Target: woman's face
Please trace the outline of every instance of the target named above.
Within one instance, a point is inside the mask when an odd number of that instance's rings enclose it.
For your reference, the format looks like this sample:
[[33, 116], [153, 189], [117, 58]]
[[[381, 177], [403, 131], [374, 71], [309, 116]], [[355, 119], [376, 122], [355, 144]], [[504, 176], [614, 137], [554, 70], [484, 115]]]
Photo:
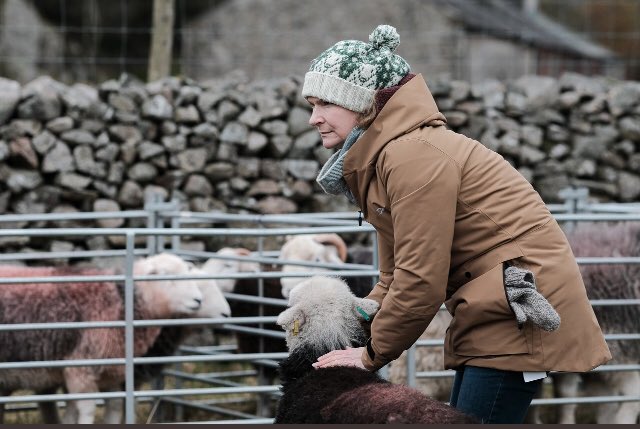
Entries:
[[334, 104], [328, 103], [315, 97], [308, 97], [307, 100], [312, 106], [312, 113], [309, 120], [309, 124], [316, 127], [322, 139], [322, 143], [325, 148], [330, 149], [341, 145], [351, 131], [357, 125], [358, 114], [343, 107]]

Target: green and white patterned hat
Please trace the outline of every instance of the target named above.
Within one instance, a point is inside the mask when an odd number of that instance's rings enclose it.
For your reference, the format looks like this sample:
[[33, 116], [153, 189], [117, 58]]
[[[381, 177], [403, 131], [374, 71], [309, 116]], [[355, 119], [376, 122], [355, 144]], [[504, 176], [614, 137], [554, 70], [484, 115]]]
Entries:
[[410, 70], [408, 63], [401, 57], [393, 53], [401, 41], [395, 28], [389, 25], [379, 25], [369, 36], [370, 43], [354, 40], [347, 40], [338, 42], [311, 62], [310, 71], [306, 73], [302, 91], [302, 96], [306, 98], [312, 96], [327, 102], [339, 105], [355, 112], [364, 112], [373, 102], [376, 90], [396, 85]]

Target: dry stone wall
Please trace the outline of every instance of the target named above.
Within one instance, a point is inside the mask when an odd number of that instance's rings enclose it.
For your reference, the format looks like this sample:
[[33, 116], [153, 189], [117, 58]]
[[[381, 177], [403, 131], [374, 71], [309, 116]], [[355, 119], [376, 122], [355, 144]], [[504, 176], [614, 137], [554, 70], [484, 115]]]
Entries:
[[[68, 87], [44, 75], [22, 86], [13, 80], [0, 79], [0, 214], [121, 210], [142, 208], [147, 195], [158, 192], [165, 200], [178, 199], [185, 210], [267, 213], [355, 210], [343, 197], [327, 197], [313, 181], [330, 153], [321, 147], [318, 135], [307, 123], [310, 112], [307, 103], [299, 96], [301, 79], [296, 77], [249, 83], [241, 74], [204, 82], [174, 77], [146, 84], [125, 75], [94, 87], [79, 83]], [[529, 180], [547, 202], [557, 202], [559, 190], [568, 186], [588, 187], [592, 196], [604, 201], [638, 201], [640, 197], [640, 82], [619, 82], [567, 73], [558, 79], [528, 75], [512, 82], [487, 81], [478, 84], [440, 79], [428, 83], [451, 128], [476, 139], [503, 155]], [[99, 226], [137, 226], [134, 222], [119, 219], [98, 221]], [[10, 240], [0, 244], [0, 248], [18, 245]], [[35, 226], [22, 221], [12, 226]]]

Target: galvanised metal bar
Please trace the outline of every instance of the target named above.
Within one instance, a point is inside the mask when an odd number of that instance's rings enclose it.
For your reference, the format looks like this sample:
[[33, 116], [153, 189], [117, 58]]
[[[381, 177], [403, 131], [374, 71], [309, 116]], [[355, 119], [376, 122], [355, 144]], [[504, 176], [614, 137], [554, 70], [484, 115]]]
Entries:
[[553, 405], [576, 404], [595, 404], [602, 403], [625, 402], [636, 402], [640, 401], [640, 396], [593, 396], [589, 397], [583, 397], [543, 399], [535, 399], [532, 401], [532, 405]]
[[135, 244], [135, 233], [127, 233], [126, 238], [126, 248], [127, 252], [126, 256], [125, 269], [125, 320], [126, 324], [125, 329], [125, 388], [126, 392], [125, 403], [125, 423], [130, 424], [135, 423], [135, 401], [133, 393], [135, 389], [134, 384], [134, 328], [133, 324], [134, 314], [134, 289], [133, 274], [134, 256], [133, 251]]
[[[179, 256], [187, 256], [208, 259], [233, 260], [231, 261], [254, 262], [275, 265], [292, 265], [313, 267], [335, 269], [354, 269], [372, 268], [374, 265], [362, 264], [345, 263], [341, 264], [310, 262], [312, 261], [289, 260], [279, 259], [275, 257], [268, 256], [264, 257], [252, 256], [246, 256], [238, 257], [234, 256], [220, 255], [211, 252], [193, 251], [182, 249], [178, 252], [174, 252]], [[262, 252], [266, 254], [268, 252]]]
[[[275, 359], [283, 359], [287, 357], [289, 353], [257, 353], [214, 355], [186, 355], [174, 356], [152, 357], [133, 357], [133, 364], [154, 364], [184, 362], [214, 362], [237, 361], [249, 361], [268, 358]], [[0, 369], [48, 368], [53, 367], [82, 366], [121, 365], [126, 364], [126, 358], [111, 358], [107, 359], [87, 359], [65, 360], [34, 361], [16, 362], [6, 362], [0, 363]]]
[[153, 235], [162, 236], [180, 235], [203, 236], [239, 236], [246, 237], [298, 235], [303, 234], [338, 233], [373, 232], [373, 227], [364, 224], [360, 227], [348, 227], [344, 226], [326, 227], [282, 228], [259, 229], [253, 228], [181, 228], [176, 230], [164, 228], [64, 228], [48, 229], [44, 228], [24, 229], [4, 229], [0, 235], [5, 236], [79, 236], [122, 235], [132, 233], [143, 236]]
[[168, 402], [178, 405], [191, 407], [215, 413], [238, 418], [245, 419], [251, 419], [258, 418], [258, 416], [218, 406], [191, 401], [184, 400], [174, 397], [167, 397], [162, 400]]
[[[253, 386], [231, 387], [205, 388], [174, 389], [156, 390], [146, 390], [133, 392], [136, 399], [155, 397], [180, 396], [193, 395], [235, 394], [244, 393], [279, 393], [279, 386], [274, 385], [272, 386]], [[65, 400], [100, 399], [126, 398], [126, 392], [104, 392], [69, 394], [56, 394], [13, 396], [0, 397], [0, 404], [7, 403], [36, 402], [47, 402]]]
[[[263, 322], [266, 323], [275, 323], [277, 316], [257, 317], [217, 318], [155, 319], [144, 319], [134, 320], [132, 323], [134, 327], [171, 326], [212, 325], [222, 325], [232, 322], [235, 324], [247, 324]], [[0, 324], [0, 331], [19, 331], [41, 329], [51, 330], [62, 329], [80, 329], [103, 328], [124, 328], [126, 325], [126, 321], [118, 321], [75, 322], [39, 323], [9, 324]]]
[[119, 218], [131, 219], [132, 218], [145, 218], [148, 216], [148, 212], [144, 210], [132, 210], [130, 211], [108, 212], [84, 212], [62, 213], [29, 214], [9, 215], [0, 215], [0, 223], [7, 222], [20, 222], [27, 221], [31, 222], [42, 221], [57, 221], [80, 220], [93, 220]]
[[[36, 260], [55, 259], [61, 258], [68, 259], [93, 258], [100, 257], [110, 257], [125, 256], [125, 250], [90, 250], [86, 251], [82, 250], [75, 250], [70, 252], [40, 252], [20, 253], [0, 254], [0, 261]], [[147, 250], [139, 249], [134, 251], [135, 256], [148, 256], [149, 254]]]
[[230, 331], [237, 332], [260, 335], [264, 337], [279, 338], [283, 339], [286, 338], [285, 332], [279, 331], [270, 330], [262, 327], [261, 328], [257, 328], [238, 326], [231, 324], [226, 324], [222, 327]]
[[[243, 279], [266, 278], [299, 277], [307, 277], [313, 274], [318, 274], [310, 271], [308, 274], [302, 273], [285, 273], [278, 271], [274, 272], [232, 273], [216, 275], [185, 274], [183, 275], [141, 275], [132, 277], [134, 281], [173, 280], [200, 279]], [[125, 281], [125, 275], [105, 275], [103, 276], [72, 276], [38, 277], [0, 278], [0, 284], [39, 283], [58, 283], [81, 282], [116, 281]], [[334, 276], [346, 277], [363, 276], [372, 276], [380, 274], [377, 270], [356, 271], [354, 270], [336, 270], [326, 274]]]
[[569, 214], [557, 214], [553, 216], [558, 222], [567, 221], [636, 221], [640, 221], [640, 213], [609, 214], [589, 214], [581, 213], [579, 214], [573, 213]]

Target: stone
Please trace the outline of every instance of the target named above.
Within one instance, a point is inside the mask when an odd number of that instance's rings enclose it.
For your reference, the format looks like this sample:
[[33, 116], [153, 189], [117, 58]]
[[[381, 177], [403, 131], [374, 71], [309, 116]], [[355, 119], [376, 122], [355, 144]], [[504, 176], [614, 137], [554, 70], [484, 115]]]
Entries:
[[238, 121], [252, 128], [257, 127], [262, 120], [262, 118], [257, 110], [251, 106], [249, 106], [242, 112], [238, 118]]
[[204, 175], [210, 180], [215, 183], [219, 181], [231, 178], [235, 175], [235, 168], [233, 164], [224, 162], [216, 162], [211, 164], [207, 164], [204, 170]]
[[637, 201], [640, 196], [640, 175], [634, 174], [624, 171], [620, 172], [618, 181], [619, 195], [621, 201], [626, 202], [630, 202]]
[[194, 148], [185, 150], [177, 154], [177, 160], [179, 168], [187, 173], [192, 172], [202, 171], [206, 165], [207, 159], [207, 153], [206, 149], [202, 148]]
[[43, 131], [43, 132], [34, 137], [31, 142], [36, 152], [42, 155], [48, 152], [58, 141], [54, 135], [48, 131]]
[[42, 171], [46, 173], [59, 172], [69, 172], [75, 170], [75, 162], [73, 157], [69, 148], [65, 143], [58, 141], [50, 151], [45, 156], [42, 163]]
[[144, 202], [143, 196], [143, 192], [140, 186], [135, 182], [130, 180], [126, 180], [123, 184], [118, 193], [117, 200], [123, 207], [132, 208], [141, 208]]
[[91, 145], [95, 143], [95, 136], [91, 132], [84, 130], [79, 129], [75, 129], [69, 131], [63, 132], [60, 137], [63, 141], [76, 145], [80, 145], [82, 144]]
[[31, 144], [31, 140], [24, 137], [22, 137], [10, 142], [9, 147], [11, 156], [15, 158], [19, 158], [33, 169], [37, 169], [39, 165], [39, 161], [35, 151]]
[[298, 205], [293, 201], [289, 199], [283, 197], [271, 196], [267, 196], [257, 202], [256, 206], [259, 211], [264, 214], [277, 214], [296, 213], [298, 210]]
[[138, 145], [137, 148], [138, 155], [141, 160], [146, 160], [150, 158], [154, 157], [160, 154], [164, 153], [164, 146], [162, 145], [147, 141], [144, 141]]
[[218, 106], [217, 111], [218, 122], [219, 121], [224, 124], [231, 120], [235, 119], [241, 111], [240, 107], [235, 103], [229, 100], [222, 100]]
[[127, 171], [127, 177], [130, 179], [140, 183], [148, 182], [153, 180], [158, 176], [158, 171], [156, 167], [152, 164], [144, 162], [140, 162], [131, 166]]
[[258, 178], [260, 173], [260, 159], [253, 157], [243, 157], [239, 159], [236, 168], [236, 174], [243, 178]]
[[182, 135], [175, 135], [173, 136], [166, 136], [161, 138], [162, 145], [166, 148], [168, 152], [173, 153], [177, 153], [182, 151], [186, 149], [187, 144], [186, 138]]
[[274, 136], [287, 135], [288, 131], [289, 126], [288, 126], [287, 122], [280, 120], [274, 120], [272, 121], [268, 121], [261, 124], [259, 128], [266, 133], [270, 135]]
[[245, 145], [247, 144], [248, 140], [249, 131], [246, 125], [239, 122], [229, 122], [224, 128], [220, 136], [220, 140], [224, 142]]
[[252, 197], [270, 195], [276, 195], [280, 193], [280, 188], [277, 182], [273, 180], [269, 179], [259, 179], [254, 182], [246, 193], [246, 195]]
[[34, 189], [44, 182], [40, 173], [32, 170], [12, 169], [6, 167], [0, 171], [0, 180], [5, 183], [11, 192], [15, 194]]
[[74, 190], [84, 190], [91, 184], [92, 180], [90, 177], [84, 176], [76, 173], [70, 172], [61, 172], [56, 176], [55, 183], [63, 187], [68, 188]]
[[[120, 212], [121, 208], [117, 201], [110, 199], [105, 199], [99, 198], [94, 201], [93, 206], [93, 212]], [[117, 216], [113, 218], [105, 218], [96, 220], [97, 225], [102, 228], [121, 228], [124, 224], [124, 218]]]
[[21, 95], [21, 100], [18, 104], [17, 109], [17, 116], [20, 118], [46, 121], [60, 116], [62, 109], [62, 104], [59, 96], [66, 90], [66, 86], [58, 82], [48, 76], [41, 76], [26, 84], [23, 88]]
[[298, 107], [294, 107], [290, 110], [287, 121], [289, 133], [291, 136], [296, 137], [303, 133], [315, 128], [309, 124], [310, 112], [306, 109]]
[[107, 162], [108, 163], [112, 163], [116, 159], [118, 155], [120, 150], [118, 145], [114, 143], [110, 143], [105, 146], [99, 149], [95, 153], [95, 159], [101, 161]]
[[213, 188], [210, 182], [205, 176], [196, 174], [191, 174], [188, 178], [186, 182], [183, 187], [185, 194], [189, 196], [213, 196]]
[[7, 79], [3, 77], [0, 77], [0, 94], [3, 94], [0, 98], [0, 125], [3, 124], [12, 117], [20, 99], [21, 93], [21, 88], [19, 83], [13, 80]]
[[245, 148], [245, 152], [249, 154], [256, 154], [260, 152], [263, 148], [267, 146], [268, 140], [267, 138], [263, 133], [253, 131], [249, 133], [247, 144]]
[[173, 107], [169, 101], [162, 94], [157, 94], [152, 97], [144, 102], [142, 106], [142, 117], [155, 120], [169, 120], [173, 119]]
[[633, 141], [640, 142], [640, 116], [632, 116], [620, 119], [619, 124], [620, 132], [623, 138]]
[[624, 82], [611, 88], [606, 97], [607, 105], [610, 113], [617, 117], [627, 114], [632, 112], [632, 108], [637, 105], [640, 105], [640, 83], [636, 82]]
[[109, 136], [117, 142], [132, 142], [137, 143], [143, 140], [142, 134], [138, 128], [131, 125], [127, 125], [117, 124], [109, 127], [108, 130]]
[[187, 105], [189, 106], [179, 107], [175, 110], [175, 121], [178, 123], [183, 123], [194, 124], [200, 122], [200, 115], [198, 109], [193, 105]]
[[286, 156], [290, 150], [292, 146], [293, 142], [292, 138], [287, 135], [277, 135], [271, 137], [268, 144], [269, 150], [271, 155], [275, 158], [282, 158]]
[[296, 160], [290, 159], [286, 161], [286, 166], [287, 170], [293, 177], [297, 179], [308, 180], [315, 180], [319, 172], [320, 167], [317, 161], [313, 160]]

